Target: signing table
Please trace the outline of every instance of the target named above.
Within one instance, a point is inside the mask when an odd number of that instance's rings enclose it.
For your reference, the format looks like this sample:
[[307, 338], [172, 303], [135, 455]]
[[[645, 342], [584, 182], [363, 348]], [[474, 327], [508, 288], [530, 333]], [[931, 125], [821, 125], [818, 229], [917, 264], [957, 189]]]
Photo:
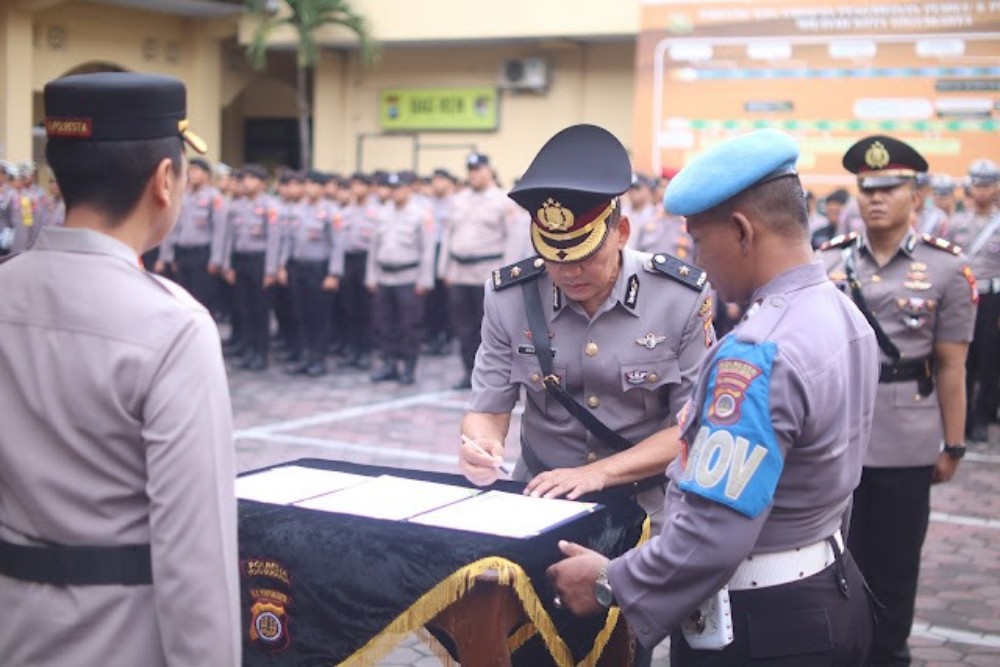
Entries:
[[[522, 498], [498, 493], [521, 494], [524, 484], [502, 480], [485, 492], [473, 487], [461, 476], [304, 458], [248, 474], [238, 479], [241, 583], [245, 665], [373, 665], [408, 635], [418, 631], [441, 655], [461, 662], [464, 667], [513, 664], [518, 665], [627, 664], [630, 649], [627, 629], [616, 609], [595, 618], [581, 619], [553, 606], [553, 594], [544, 576], [547, 567], [561, 558], [557, 545], [559, 539], [575, 541], [609, 556], [619, 555], [642, 540], [645, 515], [635, 502], [609, 493], [586, 498], [573, 515], [524, 536], [512, 537], [520, 529], [495, 512], [498, 507], [520, 508]], [[526, 513], [525, 523], [544, 521], [548, 505]], [[491, 526], [477, 526], [471, 517], [479, 517]], [[333, 470], [336, 475], [308, 474]], [[389, 500], [373, 499], [372, 491]]]

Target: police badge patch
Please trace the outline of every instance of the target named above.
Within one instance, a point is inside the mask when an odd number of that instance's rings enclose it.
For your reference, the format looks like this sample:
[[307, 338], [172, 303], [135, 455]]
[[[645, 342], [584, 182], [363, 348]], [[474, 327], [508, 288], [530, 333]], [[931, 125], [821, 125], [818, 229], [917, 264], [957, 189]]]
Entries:
[[250, 609], [249, 639], [253, 645], [269, 654], [277, 653], [285, 650], [289, 647], [291, 639], [289, 631], [289, 608], [291, 604], [290, 577], [287, 569], [277, 561], [265, 559], [247, 559], [240, 561], [245, 579], [252, 583], [249, 587]]

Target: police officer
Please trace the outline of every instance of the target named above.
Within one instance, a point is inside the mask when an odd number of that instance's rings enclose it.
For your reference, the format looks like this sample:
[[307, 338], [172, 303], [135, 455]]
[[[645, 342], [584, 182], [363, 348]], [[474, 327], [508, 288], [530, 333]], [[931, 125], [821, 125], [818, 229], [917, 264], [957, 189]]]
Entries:
[[65, 227], [46, 226], [32, 251], [11, 257], [0, 268], [0, 282], [8, 287], [0, 306], [0, 396], [5, 410], [0, 446], [0, 596], [17, 611], [0, 625], [0, 654], [7, 665], [191, 665], [236, 667], [241, 664], [236, 505], [232, 490], [235, 473], [230, 404], [217, 331], [209, 313], [182, 288], [139, 267], [139, 255], [164, 238], [178, 217], [185, 186], [184, 140], [193, 150], [204, 151], [204, 143], [187, 130], [184, 84], [173, 78], [127, 73], [102, 73], [64, 77], [44, 87], [48, 157], [69, 206]]
[[346, 343], [345, 358], [340, 361], [342, 366], [366, 369], [370, 366], [371, 335], [371, 296], [365, 286], [367, 260], [380, 208], [379, 200], [371, 189], [372, 178], [364, 173], [356, 172], [350, 178], [351, 203], [342, 209], [343, 259], [343, 275], [340, 291], [344, 314], [344, 336]]
[[963, 443], [965, 414], [964, 383], [966, 353], [975, 315], [973, 278], [958, 248], [941, 239], [918, 233], [911, 228], [912, 212], [920, 200], [916, 187], [917, 174], [927, 171], [926, 160], [908, 144], [887, 136], [870, 136], [854, 144], [843, 157], [844, 168], [858, 176], [858, 205], [866, 228], [863, 233], [843, 236], [826, 244], [820, 254], [831, 279], [850, 296], [875, 329], [881, 352], [876, 414], [860, 484], [855, 492], [849, 537], [850, 548], [876, 597], [885, 607], [871, 661], [877, 665], [904, 665], [910, 662], [907, 640], [912, 624], [921, 550], [928, 522], [931, 484], [950, 480], [965, 450]]
[[[425, 334], [428, 352], [433, 355], [442, 355], [448, 351], [452, 333], [451, 329], [447, 287], [440, 276], [436, 276], [434, 287], [427, 297], [425, 308]], [[441, 242], [445, 226], [451, 214], [451, 209], [457, 186], [457, 178], [448, 170], [440, 168], [434, 170], [430, 180], [430, 201], [434, 220], [433, 239], [435, 246], [435, 268], [440, 261]]]
[[914, 210], [913, 226], [920, 233], [927, 234], [937, 237], [944, 237], [948, 230], [948, 215], [937, 206], [933, 194], [933, 176], [927, 172], [917, 173], [916, 183], [919, 200]]
[[[949, 219], [956, 213], [956, 200], [954, 192], [956, 185], [955, 180], [950, 176], [946, 174], [933, 174], [931, 181], [931, 190], [935, 206], [942, 210]], [[950, 221], [947, 230], [950, 232]]]
[[220, 192], [209, 183], [211, 168], [208, 162], [197, 156], [189, 162], [188, 185], [178, 222], [173, 231], [163, 243], [155, 268], [158, 273], [163, 273], [166, 264], [173, 264], [173, 274], [178, 283], [190, 292], [203, 305], [208, 307], [214, 302], [213, 285], [208, 270], [211, 259], [211, 245], [216, 226], [221, 225], [225, 217], [225, 202]]
[[266, 370], [268, 360], [270, 304], [267, 289], [273, 279], [266, 266], [269, 238], [273, 248], [275, 235], [279, 234], [279, 204], [265, 192], [268, 173], [261, 165], [252, 163], [244, 166], [241, 181], [243, 197], [231, 206], [227, 223], [227, 238], [223, 252], [223, 268], [227, 282], [234, 285], [243, 341], [243, 356], [238, 363], [239, 368], [255, 371]]
[[277, 280], [278, 264], [283, 255], [287, 257], [287, 251], [295, 228], [300, 226], [307, 207], [304, 201], [304, 173], [288, 168], [283, 168], [278, 178], [278, 234], [269, 237], [266, 261], [266, 281], [277, 325], [276, 345], [282, 350], [282, 360], [294, 364], [300, 363], [303, 352], [300, 343], [299, 320], [293, 309], [292, 298], [288, 284]]
[[509, 232], [506, 214], [507, 200], [495, 181], [488, 156], [480, 153], [470, 153], [466, 161], [469, 187], [456, 194], [452, 203], [451, 214], [443, 234], [438, 273], [448, 285], [451, 322], [458, 340], [465, 374], [453, 388], [466, 389], [471, 387], [471, 375], [477, 350], [480, 343], [480, 328], [483, 316], [483, 283], [492, 270], [508, 261], [522, 258], [511, 256], [510, 243], [514, 237]]
[[334, 226], [334, 205], [323, 197], [323, 190], [329, 177], [316, 169], [305, 172], [304, 201], [297, 218], [288, 230], [288, 241], [284, 244], [279, 262], [278, 282], [288, 285], [299, 337], [296, 348], [301, 351], [300, 358], [287, 368], [288, 374], [304, 374], [311, 377], [319, 377], [326, 373], [325, 359], [329, 340], [330, 319], [332, 312], [329, 295], [339, 287], [342, 253], [333, 252], [338, 239]]
[[974, 162], [969, 169], [969, 190], [972, 205], [964, 212], [955, 215], [951, 222], [950, 240], [964, 250], [976, 278], [979, 297], [974, 336], [968, 357], [966, 382], [967, 392], [967, 433], [975, 441], [988, 442], [988, 424], [996, 418], [1000, 396], [1000, 281], [1000, 212], [996, 205], [996, 198], [1000, 190], [1000, 169], [992, 160], [981, 159]]
[[629, 241], [629, 246], [644, 252], [667, 251], [664, 247], [658, 244], [661, 235], [659, 210], [654, 201], [654, 192], [657, 184], [655, 179], [639, 174], [633, 174], [630, 188], [627, 195], [627, 206], [623, 207], [623, 212], [630, 220], [632, 231]]
[[[606, 130], [592, 125], [576, 125], [559, 132], [545, 144], [509, 196], [531, 214], [531, 237], [539, 256], [494, 270], [486, 288], [483, 340], [476, 357], [470, 406], [461, 426], [468, 440], [459, 451], [463, 473], [477, 485], [496, 480], [512, 410], [525, 390], [520, 456], [513, 477], [527, 481], [529, 494], [575, 498], [585, 493], [644, 480], [637, 499], [651, 515], [659, 511], [663, 496], [663, 468], [676, 451], [675, 415], [691, 394], [698, 364], [714, 341], [709, 300], [703, 272], [670, 256], [643, 254], [626, 247], [631, 228], [620, 208], [621, 196], [630, 186], [631, 166], [623, 145]], [[649, 436], [665, 428], [668, 436], [658, 441]]]
[[874, 410], [877, 358], [875, 336], [857, 309], [828, 281], [822, 265], [812, 260], [804, 193], [794, 168], [799, 149], [792, 138], [773, 130], [761, 130], [717, 144], [690, 163], [667, 187], [666, 208], [687, 217], [689, 230], [699, 246], [699, 259], [722, 300], [752, 304], [745, 319], [709, 354], [699, 372], [696, 392], [678, 416], [683, 455], [670, 463], [664, 527], [649, 543], [610, 562], [603, 556], [572, 543], [559, 544], [567, 558], [549, 569], [560, 604], [584, 615], [617, 604], [642, 645], [650, 648], [671, 632], [671, 666], [771, 664], [858, 666], [864, 663], [873, 632], [872, 613], [861, 575], [843, 544], [840, 531], [857, 481]]
[[387, 174], [385, 179], [390, 191], [390, 200], [380, 215], [368, 257], [365, 285], [374, 296], [375, 329], [378, 335], [382, 364], [370, 378], [374, 381], [398, 380], [403, 385], [414, 384], [416, 364], [422, 338], [424, 298], [433, 286], [434, 270], [433, 215], [428, 205], [414, 194], [416, 178], [412, 172]]

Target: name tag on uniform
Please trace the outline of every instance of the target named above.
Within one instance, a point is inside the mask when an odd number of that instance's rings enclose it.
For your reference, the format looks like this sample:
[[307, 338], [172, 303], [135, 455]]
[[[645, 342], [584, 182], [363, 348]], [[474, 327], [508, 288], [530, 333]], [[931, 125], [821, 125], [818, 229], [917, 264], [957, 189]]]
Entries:
[[[518, 353], [526, 355], [534, 355], [536, 354], [534, 346], [529, 344], [519, 344], [518, 347]], [[553, 357], [556, 355], [556, 348], [552, 348], [551, 352]]]

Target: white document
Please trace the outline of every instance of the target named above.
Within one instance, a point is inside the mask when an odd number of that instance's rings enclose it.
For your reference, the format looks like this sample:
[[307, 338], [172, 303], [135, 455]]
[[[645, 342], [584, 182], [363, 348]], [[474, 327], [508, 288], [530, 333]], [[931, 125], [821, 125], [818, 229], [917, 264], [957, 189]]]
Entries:
[[592, 512], [597, 508], [598, 504], [556, 499], [536, 498], [519, 494], [496, 491], [489, 491], [467, 500], [414, 517], [410, 522], [441, 527], [518, 538], [532, 537], [576, 517]]
[[474, 496], [481, 492], [477, 489], [386, 475], [382, 475], [350, 488], [295, 503], [299, 507], [330, 512], [393, 520], [402, 520], [427, 511]]
[[260, 502], [285, 505], [349, 487], [373, 479], [367, 476], [300, 466], [282, 466], [254, 474], [238, 477], [235, 482], [236, 497]]

